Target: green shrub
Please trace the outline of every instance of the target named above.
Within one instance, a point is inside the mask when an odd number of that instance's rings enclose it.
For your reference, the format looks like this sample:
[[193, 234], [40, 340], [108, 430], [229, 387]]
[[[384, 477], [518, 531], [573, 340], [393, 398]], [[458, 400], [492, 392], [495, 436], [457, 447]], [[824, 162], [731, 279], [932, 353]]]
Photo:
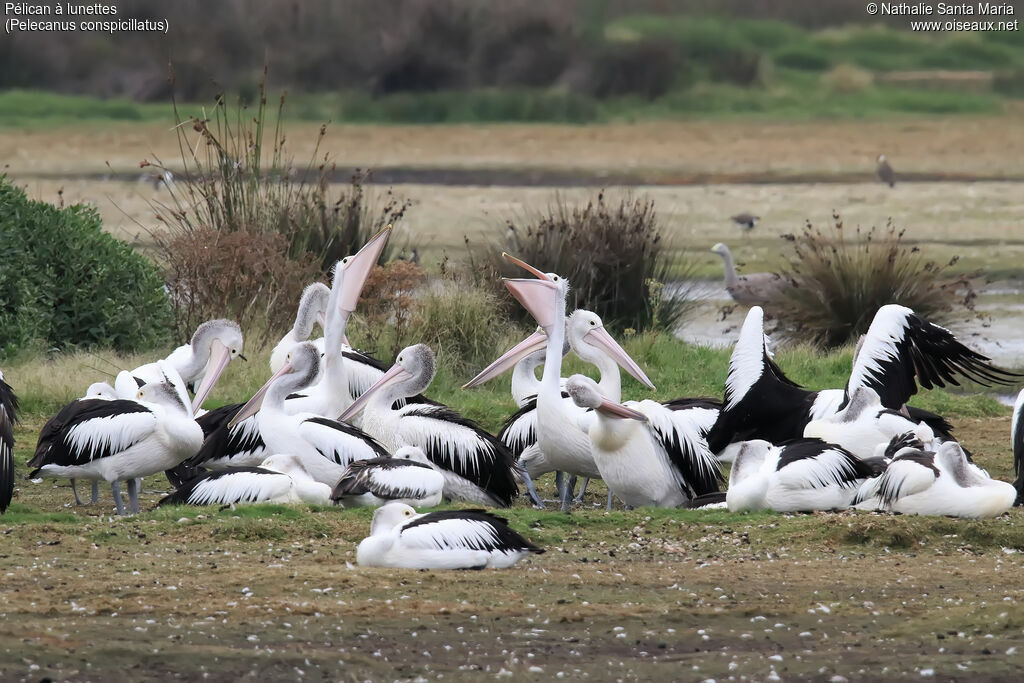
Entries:
[[852, 342], [865, 333], [879, 307], [892, 303], [904, 305], [930, 320], [941, 322], [951, 319], [957, 306], [972, 309], [976, 294], [968, 276], [950, 276], [946, 271], [957, 259], [943, 265], [926, 259], [918, 247], [904, 241], [904, 231], [899, 231], [890, 223], [883, 229], [873, 228], [863, 233], [859, 227], [851, 234], [844, 229], [841, 219], [835, 214], [832, 229], [823, 231], [808, 222], [799, 235], [783, 235], [793, 246], [780, 272], [792, 285], [775, 294], [766, 308], [775, 318], [776, 329], [786, 337], [831, 348]]
[[[571, 286], [569, 305], [589, 309], [601, 315], [606, 325], [619, 329], [631, 328], [641, 331], [652, 329], [674, 330], [691, 307], [692, 301], [686, 295], [662, 296], [662, 287], [670, 276], [684, 278], [690, 265], [668, 244], [651, 199], [626, 197], [615, 203], [606, 201], [603, 192], [583, 205], [571, 205], [558, 195], [546, 213], [525, 216], [508, 222], [506, 239], [500, 245], [491, 245], [482, 252], [468, 244], [472, 273], [479, 283], [489, 286], [499, 285], [498, 276], [525, 277], [522, 270], [507, 263], [499, 254], [505, 250], [545, 272], [554, 272], [566, 277]], [[512, 315], [528, 324], [529, 318], [518, 305], [509, 309]]]
[[831, 63], [828, 56], [809, 44], [803, 44], [784, 48], [775, 54], [773, 58], [776, 64], [781, 67], [811, 71], [823, 71], [829, 68]]
[[56, 348], [104, 346], [126, 351], [153, 346], [165, 342], [171, 314], [157, 268], [130, 247], [102, 231], [102, 221], [94, 208], [79, 205], [63, 208], [30, 199], [5, 176], [0, 176], [0, 290], [5, 294], [0, 301], [0, 356], [8, 355], [35, 342]]

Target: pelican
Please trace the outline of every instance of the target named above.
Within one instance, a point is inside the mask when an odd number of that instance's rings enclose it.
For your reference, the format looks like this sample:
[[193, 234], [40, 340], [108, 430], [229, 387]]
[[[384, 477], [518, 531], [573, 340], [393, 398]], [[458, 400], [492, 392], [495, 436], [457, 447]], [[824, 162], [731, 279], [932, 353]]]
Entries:
[[[119, 397], [113, 386], [106, 382], [97, 382], [91, 384], [86, 391], [85, 398], [91, 398], [107, 400], [113, 400]], [[91, 488], [91, 493], [90, 504], [94, 504], [98, 502], [99, 496], [99, 481], [93, 478]], [[84, 505], [78, 495], [76, 485], [76, 479], [69, 479], [75, 501], [77, 505]]]
[[198, 326], [189, 343], [178, 347], [161, 363], [150, 363], [119, 374], [114, 385], [119, 398], [131, 400], [142, 385], [148, 383], [157, 383], [169, 379], [185, 402], [189, 402], [186, 386], [198, 383], [194, 397], [191, 402], [193, 413], [197, 413], [230, 361], [236, 358], [245, 359], [241, 352], [243, 343], [242, 333], [236, 322], [220, 319], [207, 321]]
[[509, 507], [518, 493], [515, 478], [515, 465], [513, 455], [503, 444], [473, 421], [467, 419], [446, 406], [438, 404], [409, 404], [395, 408], [396, 400], [421, 393], [429, 386], [437, 370], [433, 351], [423, 343], [402, 349], [394, 365], [378, 382], [355, 401], [339, 419], [347, 420], [363, 411], [363, 428], [393, 452], [404, 446], [418, 446], [445, 477], [444, 497], [495, 506]]
[[416, 507], [435, 507], [441, 502], [445, 478], [428, 459], [421, 448], [406, 445], [395, 452], [394, 457], [357, 461], [350, 464], [331, 495], [331, 499], [345, 507], [380, 506], [393, 501]]
[[266, 503], [326, 505], [330, 503], [330, 486], [314, 480], [300, 457], [287, 454], [275, 454], [267, 458], [257, 467], [236, 467], [206, 472], [185, 484], [174, 492], [159, 501], [158, 506], [171, 505], [229, 505], [245, 503]]
[[419, 514], [412, 507], [399, 503], [390, 503], [375, 510], [369, 536], [360, 543], [357, 550], [357, 562], [361, 566], [415, 569], [467, 569], [506, 568], [531, 554], [540, 554], [545, 552], [508, 527], [507, 520], [481, 510], [457, 510]]
[[[202, 431], [192, 416], [190, 408], [169, 379], [156, 383], [148, 383], [138, 389], [135, 400], [77, 399], [63, 409], [42, 428], [34, 456], [27, 464], [35, 469], [29, 476], [102, 479], [110, 483], [118, 515], [125, 514], [119, 488], [119, 481], [127, 480], [131, 511], [137, 514], [139, 505], [136, 479], [170, 469], [196, 453], [202, 443]], [[174, 370], [161, 362], [168, 372]]]
[[941, 515], [977, 519], [997, 516], [1009, 510], [1018, 494], [1013, 485], [990, 478], [987, 472], [969, 462], [966, 454], [957, 442], [943, 442], [934, 453], [911, 446], [900, 449], [883, 474], [875, 480], [866, 481], [858, 495], [857, 509], [880, 510], [919, 515]]
[[844, 509], [852, 503], [861, 484], [870, 477], [877, 476], [881, 469], [881, 460], [872, 463], [862, 460], [840, 447], [817, 439], [797, 439], [777, 447], [764, 440], [747, 441], [742, 443], [731, 470], [726, 500], [729, 511], [752, 511], [769, 509], [779, 512], [808, 512], [818, 510]]
[[[562, 347], [566, 337], [565, 305], [569, 284], [557, 274], [546, 274], [518, 259], [503, 253], [505, 259], [527, 270], [538, 278], [505, 280], [506, 286], [519, 302], [527, 309], [545, 331], [547, 339], [543, 374], [537, 400], [538, 415], [537, 442], [548, 471], [554, 470], [591, 478], [601, 477], [591, 453], [590, 439], [578, 423], [578, 411], [571, 408], [562, 398], [560, 383]], [[594, 341], [605, 347], [614, 360], [637, 379], [652, 389], [653, 385], [639, 367], [602, 328], [593, 337]], [[527, 350], [520, 344], [493, 363], [472, 381], [471, 385], [499, 374], [518, 360], [516, 353], [523, 354]], [[568, 485], [561, 490], [563, 511], [569, 511], [571, 496]], [[618, 373], [614, 372], [607, 382], [619, 382]]]
[[699, 428], [686, 418], [685, 413], [671, 411], [661, 404], [650, 400], [628, 402], [624, 405], [610, 400], [602, 395], [596, 382], [584, 375], [573, 375], [567, 380], [566, 389], [577, 406], [594, 411], [586, 416], [593, 457], [608, 488], [628, 506], [678, 507], [693, 498], [716, 491], [722, 478], [717, 462], [700, 433]]
[[944, 387], [946, 382], [957, 384], [957, 374], [983, 384], [1007, 384], [1019, 376], [992, 366], [988, 358], [966, 347], [948, 331], [921, 318], [905, 307], [887, 304], [879, 309], [857, 353], [845, 389], [809, 391], [792, 382], [774, 362], [763, 327], [764, 312], [760, 307], [752, 307], [747, 315], [731, 357], [725, 390], [725, 401], [717, 422], [708, 437], [710, 447], [717, 453], [733, 442], [762, 439], [775, 443], [801, 437], [808, 423], [834, 414], [844, 407], [858, 387], [865, 386], [877, 392], [885, 409], [905, 411], [915, 422], [924, 422], [943, 440], [952, 440], [951, 425], [940, 416], [905, 404], [918, 390], [918, 382], [923, 388]]
[[831, 415], [809, 422], [804, 429], [803, 437], [818, 438], [831, 444], [838, 444], [861, 460], [879, 456], [895, 436], [910, 432], [926, 446], [930, 446], [937, 440], [933, 430], [925, 423], [919, 423], [899, 412], [884, 408], [877, 393], [867, 386], [859, 386], [845, 407]]
[[289, 414], [285, 408], [285, 397], [312, 385], [319, 376], [321, 369], [321, 356], [315, 345], [307, 341], [293, 346], [286, 356], [286, 363], [254, 395], [238, 412], [232, 420], [235, 425], [255, 414], [261, 438], [270, 454], [292, 454], [301, 457], [303, 464], [313, 479], [333, 487], [340, 477], [340, 467], [357, 460], [388, 456], [379, 443], [362, 431], [343, 423], [310, 413]]
[[733, 300], [740, 304], [751, 305], [769, 302], [781, 292], [789, 286], [785, 278], [778, 274], [769, 272], [751, 273], [741, 276], [737, 274], [732, 255], [728, 247], [722, 243], [717, 243], [711, 248], [712, 252], [720, 255], [724, 263], [724, 279], [725, 287]]
[[[312, 413], [325, 417], [337, 415], [384, 372], [377, 361], [359, 353], [342, 350], [347, 322], [355, 308], [367, 276], [375, 264], [390, 234], [390, 227], [375, 235], [356, 255], [341, 260], [335, 265], [332, 286], [328, 293], [325, 322], [326, 346], [323, 351], [325, 370], [322, 381], [304, 389], [303, 393], [290, 397], [285, 403], [285, 411], [291, 413]], [[188, 466], [216, 469], [232, 466], [257, 466], [271, 451], [267, 450], [254, 417], [241, 421], [233, 419], [243, 405], [234, 403], [212, 411], [198, 418], [206, 436], [202, 449]]]
[[4, 379], [4, 375], [0, 371], [0, 513], [4, 513], [12, 500], [15, 480], [13, 453], [14, 445], [13, 429], [17, 421], [18, 399], [10, 385]]
[[[318, 281], [307, 286], [302, 293], [293, 326], [281, 339], [275, 346], [271, 354], [270, 361], [271, 374], [277, 372], [284, 363], [288, 352], [294, 344], [310, 339], [315, 325], [319, 324], [322, 328], [326, 328], [326, 315], [330, 288]], [[324, 350], [324, 341], [322, 337], [314, 340], [322, 354]]]

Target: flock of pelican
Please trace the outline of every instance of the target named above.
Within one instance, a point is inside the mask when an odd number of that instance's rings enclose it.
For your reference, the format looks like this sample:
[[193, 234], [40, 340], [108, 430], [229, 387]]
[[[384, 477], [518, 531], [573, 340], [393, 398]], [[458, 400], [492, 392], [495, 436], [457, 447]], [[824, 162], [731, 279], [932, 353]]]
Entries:
[[[369, 535], [357, 548], [361, 565], [430, 568], [504, 567], [541, 550], [508, 527], [506, 520], [478, 508], [417, 514], [448, 499], [491, 508], [512, 506], [523, 483], [535, 506], [544, 506], [533, 479], [554, 471], [562, 510], [571, 510], [577, 478], [583, 478], [579, 501], [590, 479], [601, 478], [609, 491], [608, 508], [616, 497], [626, 506], [702, 507], [789, 512], [853, 509], [979, 518], [1002, 514], [1017, 501], [1017, 487], [991, 478], [953, 437], [951, 425], [941, 416], [905, 405], [918, 388], [944, 387], [962, 377], [985, 384], [1017, 382], [1019, 376], [997, 368], [946, 330], [895, 304], [880, 309], [857, 350], [846, 387], [809, 392], [788, 379], [772, 358], [760, 307], [750, 308], [730, 360], [723, 400], [700, 397], [623, 402], [620, 369], [653, 391], [654, 384], [591, 311], [566, 311], [569, 282], [506, 254], [505, 258], [534, 277], [505, 280], [506, 287], [538, 323], [538, 329], [466, 383], [467, 390], [512, 370], [512, 396], [518, 408], [496, 436], [447, 406], [425, 397], [436, 372], [434, 351], [421, 343], [402, 349], [391, 368], [349, 346], [345, 331], [364, 284], [390, 236], [390, 227], [334, 267], [331, 287], [314, 283], [303, 293], [294, 326], [271, 353], [271, 377], [247, 402], [205, 411], [201, 407], [233, 359], [243, 357], [241, 329], [229, 320], [202, 323], [189, 342], [163, 359], [119, 374], [112, 384], [96, 383], [44, 425], [30, 464], [30, 478], [69, 478], [77, 504], [76, 480], [92, 481], [95, 504], [100, 480], [109, 483], [118, 514], [126, 514], [119, 484], [127, 484], [129, 511], [139, 513], [139, 480], [164, 471], [175, 490], [157, 504], [224, 505], [264, 502], [376, 506]], [[18, 402], [0, 373], [0, 511], [9, 505], [14, 486], [12, 429]], [[597, 368], [599, 381], [580, 374], [562, 377], [562, 360], [570, 351]], [[1015, 410], [1013, 441], [1017, 465], [1024, 456], [1024, 391]], [[317, 324], [325, 330], [323, 339], [309, 340]]]

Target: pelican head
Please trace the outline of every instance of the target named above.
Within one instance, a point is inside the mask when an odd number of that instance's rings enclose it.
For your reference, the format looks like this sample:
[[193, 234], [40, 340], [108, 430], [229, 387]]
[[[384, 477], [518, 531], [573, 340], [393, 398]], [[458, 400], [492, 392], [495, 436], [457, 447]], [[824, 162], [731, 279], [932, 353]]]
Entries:
[[375, 510], [372, 518], [370, 534], [372, 536], [388, 533], [396, 527], [414, 519], [417, 515], [416, 510], [410, 506], [402, 503], [390, 502]]
[[403, 446], [394, 453], [393, 458], [415, 462], [428, 465], [433, 467], [433, 465], [422, 449], [415, 446]]
[[399, 353], [395, 363], [380, 379], [353, 402], [338, 419], [345, 422], [363, 410], [373, 395], [380, 394], [397, 398], [412, 396], [422, 392], [429, 386], [436, 372], [436, 361], [433, 351], [426, 344], [417, 344], [405, 348]]
[[601, 393], [596, 382], [587, 376], [577, 374], [570, 377], [566, 383], [566, 389], [575, 404], [580, 407], [592, 409], [607, 417], [622, 419], [631, 419], [646, 422], [647, 418], [644, 414], [619, 403], [610, 400]]
[[228, 424], [229, 429], [259, 411], [269, 389], [284, 377], [283, 384], [289, 392], [299, 390], [311, 385], [318, 379], [321, 368], [321, 354], [313, 342], [302, 342], [292, 347], [287, 356], [285, 362], [281, 367], [253, 396], [236, 414]]
[[312, 478], [304, 464], [299, 456], [292, 454], [279, 453], [269, 456], [260, 463], [260, 468], [291, 475], [300, 474]]
[[[191, 342], [194, 358], [206, 359], [202, 369], [203, 374], [201, 384], [197, 387], [192, 404], [193, 413], [197, 412], [210, 393], [229, 362], [235, 358], [247, 359], [242, 355], [243, 339], [241, 330], [237, 323], [222, 318], [201, 323], [193, 336]], [[182, 378], [188, 381], [194, 378]]]
[[591, 361], [595, 351], [603, 351], [623, 369], [638, 381], [651, 389], [656, 388], [641, 368], [612, 337], [605, 328], [599, 314], [581, 309], [573, 312], [568, 321], [568, 338], [573, 350], [584, 360]]

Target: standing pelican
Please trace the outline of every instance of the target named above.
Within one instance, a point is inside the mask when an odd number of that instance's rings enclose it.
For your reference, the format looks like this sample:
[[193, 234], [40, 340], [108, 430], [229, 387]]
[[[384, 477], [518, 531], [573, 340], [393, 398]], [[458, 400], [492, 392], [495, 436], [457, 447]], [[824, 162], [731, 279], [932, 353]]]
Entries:
[[320, 352], [312, 342], [303, 342], [291, 347], [284, 364], [237, 413], [232, 422], [236, 424], [255, 414], [261, 438], [269, 452], [276, 454], [293, 454], [301, 457], [305, 467], [313, 479], [333, 487], [340, 477], [339, 466], [347, 465], [353, 461], [389, 455], [378, 442], [363, 432], [346, 424], [311, 413], [290, 414], [285, 407], [285, 400], [288, 395], [311, 386], [317, 379], [321, 370]]
[[437, 370], [433, 351], [423, 343], [401, 350], [393, 367], [372, 387], [355, 401], [339, 419], [347, 420], [363, 411], [363, 428], [393, 452], [404, 446], [418, 446], [445, 477], [444, 497], [495, 506], [510, 506], [518, 492], [515, 479], [515, 467], [513, 455], [503, 444], [472, 421], [441, 404], [408, 404], [395, 408], [396, 400], [419, 394], [429, 386]]
[[136, 400], [78, 399], [67, 406], [43, 426], [34, 456], [27, 464], [35, 469], [29, 476], [102, 479], [110, 483], [118, 514], [125, 514], [118, 483], [127, 479], [131, 510], [136, 514], [139, 510], [137, 479], [169, 469], [195, 454], [202, 442], [202, 431], [192, 416], [190, 408], [169, 379], [156, 383], [150, 382], [137, 390]]
[[18, 399], [10, 385], [6, 383], [2, 372], [0, 372], [0, 513], [5, 512], [13, 497], [15, 479], [13, 453], [14, 443], [13, 428], [17, 421]]
[[375, 510], [369, 536], [360, 543], [357, 550], [357, 562], [361, 566], [419, 569], [467, 569], [506, 568], [530, 554], [542, 554], [544, 550], [534, 545], [508, 527], [507, 520], [481, 510], [457, 510], [419, 514], [412, 507], [399, 503], [390, 503]]
[[576, 405], [594, 411], [586, 416], [589, 423], [587, 432], [592, 445], [592, 453], [602, 478], [610, 490], [628, 506], [677, 507], [696, 497], [717, 491], [721, 476], [717, 461], [710, 451], [697, 426], [687, 419], [686, 413], [669, 411], [662, 404], [649, 400], [621, 404], [605, 398], [593, 380], [582, 375], [572, 375], [566, 383], [566, 388]]
[[1014, 467], [1016, 478], [1014, 485], [1018, 492], [1018, 496], [1015, 505], [1024, 504], [1024, 388], [1018, 394], [1014, 407], [1011, 428], [1011, 444], [1014, 460]]

